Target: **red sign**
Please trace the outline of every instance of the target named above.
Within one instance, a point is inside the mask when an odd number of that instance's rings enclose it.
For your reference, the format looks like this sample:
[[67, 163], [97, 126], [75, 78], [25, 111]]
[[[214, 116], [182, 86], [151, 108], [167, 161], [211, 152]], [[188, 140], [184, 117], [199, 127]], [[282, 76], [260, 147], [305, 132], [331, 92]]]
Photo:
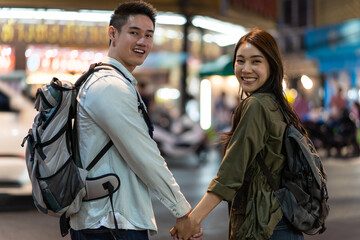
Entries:
[[275, 0], [231, 0], [230, 3], [230, 8], [235, 8], [235, 9], [240, 7], [248, 10], [252, 12], [257, 13], [265, 17], [270, 17], [268, 18], [276, 19], [277, 15], [277, 1]]
[[14, 49], [12, 48], [8, 45], [0, 45], [0, 74], [7, 74], [13, 71], [15, 66], [15, 56]]

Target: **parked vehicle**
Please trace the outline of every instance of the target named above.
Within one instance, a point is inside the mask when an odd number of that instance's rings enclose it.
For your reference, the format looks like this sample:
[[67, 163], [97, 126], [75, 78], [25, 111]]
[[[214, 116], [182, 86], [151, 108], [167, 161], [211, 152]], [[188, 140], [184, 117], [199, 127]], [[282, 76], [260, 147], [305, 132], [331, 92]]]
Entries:
[[205, 131], [201, 128], [199, 123], [193, 121], [186, 115], [184, 115], [172, 121], [170, 125], [166, 128], [156, 124], [155, 121], [154, 139], [157, 143], [160, 150], [163, 156], [173, 158], [185, 157], [193, 154], [198, 156], [199, 163], [205, 160], [207, 149], [207, 136]]
[[0, 194], [19, 195], [31, 195], [31, 186], [26, 167], [24, 150], [21, 146], [24, 136], [26, 135], [36, 113], [34, 109], [34, 104], [28, 99], [10, 88], [7, 84], [0, 82], [0, 142]]

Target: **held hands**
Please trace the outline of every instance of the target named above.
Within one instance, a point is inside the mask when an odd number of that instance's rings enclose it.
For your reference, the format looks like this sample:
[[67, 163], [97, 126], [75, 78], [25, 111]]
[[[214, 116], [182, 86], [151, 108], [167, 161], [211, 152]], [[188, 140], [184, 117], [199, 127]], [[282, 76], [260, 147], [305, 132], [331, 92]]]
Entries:
[[[203, 232], [203, 230], [201, 226], [200, 230], [201, 231], [193, 235], [188, 239], [190, 240], [202, 240]], [[183, 238], [178, 237], [178, 235], [176, 234], [172, 236], [173, 238], [173, 240], [180, 240]], [[183, 239], [185, 239], [184, 237]]]
[[224, 199], [216, 194], [211, 192], [207, 192], [204, 196], [200, 202], [194, 209], [190, 214], [190, 212], [183, 217], [179, 219], [177, 219], [175, 227], [170, 230], [170, 233], [174, 240], [182, 239], [185, 240], [200, 240], [203, 234], [202, 229], [200, 224], [203, 219]]
[[180, 240], [178, 239], [189, 240], [201, 240], [202, 238], [203, 232], [200, 223], [197, 223], [191, 215], [189, 216], [188, 214], [183, 217], [178, 219], [177, 218], [176, 225], [169, 231], [172, 236], [174, 240]]

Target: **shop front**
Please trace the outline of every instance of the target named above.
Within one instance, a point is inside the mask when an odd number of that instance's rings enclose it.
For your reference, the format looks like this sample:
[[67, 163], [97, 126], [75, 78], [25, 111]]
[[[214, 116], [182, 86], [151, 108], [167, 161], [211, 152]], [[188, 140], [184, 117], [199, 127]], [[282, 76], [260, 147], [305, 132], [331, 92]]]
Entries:
[[[99, 61], [107, 54], [108, 45], [107, 34], [108, 21], [111, 15], [111, 11], [69, 11], [50, 9], [0, 9], [1, 14], [0, 19], [0, 46], [3, 54], [0, 63], [0, 79], [16, 85], [19, 91], [26, 89], [30, 97], [34, 97], [36, 90], [41, 84], [48, 83], [54, 77], [65, 80], [75, 81], [82, 72], [86, 71], [91, 63]], [[158, 105], [167, 109], [175, 118], [184, 113], [183, 108], [189, 112], [194, 121], [199, 121], [200, 80], [199, 71], [203, 63], [220, 57], [226, 51], [227, 47], [233, 45], [245, 31], [243, 27], [203, 16], [193, 16], [188, 19], [183, 15], [171, 13], [159, 13], [154, 38], [154, 45], [152, 51], [143, 65], [135, 69], [134, 74], [138, 81], [140, 90]], [[237, 87], [224, 87], [221, 81], [211, 80], [217, 85], [216, 89], [224, 88], [224, 92], [233, 91]], [[233, 78], [229, 78], [226, 82], [234, 84]], [[232, 75], [231, 66], [228, 73]]]
[[[200, 89], [200, 104], [206, 110], [200, 111], [204, 113], [201, 117], [201, 123], [205, 126], [211, 127], [217, 131], [226, 131], [230, 126], [232, 112], [239, 102], [239, 95], [240, 91], [239, 84], [234, 74], [232, 58], [234, 58], [230, 55], [223, 55], [215, 60], [203, 64], [199, 72], [201, 80], [201, 86], [208, 86], [208, 88], [204, 87]], [[211, 101], [207, 100], [211, 98]], [[205, 104], [201, 104], [202, 101]]]
[[351, 107], [351, 102], [359, 102], [360, 72], [360, 19], [353, 19], [339, 24], [308, 30], [305, 37], [306, 45], [306, 53], [308, 58], [316, 60], [318, 64], [319, 72], [323, 75], [324, 81], [324, 104], [328, 111], [331, 99], [337, 93], [339, 89], [342, 89], [343, 96], [347, 101], [348, 107]]

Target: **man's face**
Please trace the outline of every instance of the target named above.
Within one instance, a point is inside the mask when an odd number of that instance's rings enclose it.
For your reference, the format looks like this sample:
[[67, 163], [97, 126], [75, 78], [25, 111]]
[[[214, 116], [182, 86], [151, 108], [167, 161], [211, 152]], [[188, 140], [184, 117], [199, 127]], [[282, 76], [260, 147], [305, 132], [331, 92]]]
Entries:
[[154, 27], [153, 23], [149, 17], [145, 15], [130, 15], [126, 24], [122, 26], [122, 28], [120, 32], [116, 30], [113, 26], [110, 26], [108, 32], [111, 42], [108, 55], [122, 63], [125, 68], [131, 72], [136, 68], [134, 67], [141, 65], [145, 60], [151, 50], [153, 45], [153, 41]]

